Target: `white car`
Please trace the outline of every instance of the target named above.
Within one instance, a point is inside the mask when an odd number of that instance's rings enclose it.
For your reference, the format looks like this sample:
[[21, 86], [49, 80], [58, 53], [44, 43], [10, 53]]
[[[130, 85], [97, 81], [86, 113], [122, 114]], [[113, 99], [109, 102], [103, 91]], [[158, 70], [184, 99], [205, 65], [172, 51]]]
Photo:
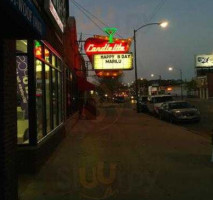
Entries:
[[159, 113], [159, 109], [162, 104], [162, 103], [170, 101], [173, 101], [173, 97], [170, 95], [152, 95], [154, 96], [149, 96], [148, 99], [147, 105], [148, 111], [152, 114], [158, 115]]

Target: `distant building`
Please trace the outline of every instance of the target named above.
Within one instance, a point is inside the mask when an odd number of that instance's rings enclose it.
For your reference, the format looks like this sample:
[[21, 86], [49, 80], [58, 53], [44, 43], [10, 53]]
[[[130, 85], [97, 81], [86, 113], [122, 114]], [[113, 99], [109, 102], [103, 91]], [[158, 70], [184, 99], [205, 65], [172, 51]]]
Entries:
[[204, 99], [206, 99], [213, 98], [213, 55], [197, 55], [195, 58], [195, 62], [196, 72], [197, 78], [196, 78], [198, 89], [198, 94], [199, 98]]

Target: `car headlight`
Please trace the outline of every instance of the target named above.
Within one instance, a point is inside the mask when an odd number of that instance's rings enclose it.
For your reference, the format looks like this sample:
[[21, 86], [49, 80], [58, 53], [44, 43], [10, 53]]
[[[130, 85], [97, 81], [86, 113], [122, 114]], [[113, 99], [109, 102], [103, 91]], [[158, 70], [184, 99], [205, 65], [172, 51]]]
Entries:
[[172, 113], [177, 117], [181, 116], [181, 112], [179, 111], [175, 111], [177, 112]]

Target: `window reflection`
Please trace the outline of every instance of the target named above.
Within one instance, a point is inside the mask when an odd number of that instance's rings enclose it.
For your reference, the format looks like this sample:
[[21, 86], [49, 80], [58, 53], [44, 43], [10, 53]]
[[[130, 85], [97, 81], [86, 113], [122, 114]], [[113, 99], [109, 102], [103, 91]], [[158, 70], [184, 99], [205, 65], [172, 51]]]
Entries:
[[50, 113], [51, 115], [50, 110], [50, 67], [47, 65], [45, 65], [45, 83], [46, 99], [46, 129], [47, 133], [50, 132], [51, 128], [51, 117]]
[[27, 40], [16, 40], [16, 52], [19, 53], [27, 53]]
[[50, 60], [50, 54], [49, 50], [45, 48], [45, 62], [46, 60], [49, 64]]
[[53, 111], [53, 124], [54, 128], [56, 127], [57, 123], [57, 85], [56, 81], [57, 79], [56, 75], [57, 75], [56, 71], [53, 67], [52, 72], [52, 95]]
[[42, 97], [43, 93], [42, 88], [42, 62], [38, 60], [36, 60], [35, 68], [36, 70], [36, 103], [37, 119], [37, 129], [38, 139], [40, 139], [44, 136], [43, 129], [43, 121], [42, 110], [43, 104]]

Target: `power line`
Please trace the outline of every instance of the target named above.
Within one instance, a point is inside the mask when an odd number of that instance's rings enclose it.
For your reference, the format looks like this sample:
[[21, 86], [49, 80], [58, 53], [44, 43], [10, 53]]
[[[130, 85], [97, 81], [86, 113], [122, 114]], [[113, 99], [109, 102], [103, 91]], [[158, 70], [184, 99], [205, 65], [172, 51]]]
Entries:
[[93, 25], [94, 23], [102, 32], [102, 28], [93, 20], [92, 19], [84, 10], [80, 7], [72, 0], [71, 0], [74, 5], [85, 15], [88, 19], [92, 21]]
[[110, 26], [106, 24], [100, 19], [91, 13], [91, 12], [84, 8], [84, 7], [74, 0], [70, 0], [74, 2], [86, 12], [89, 14], [97, 20], [102, 24], [107, 27], [108, 27]]
[[[83, 12], [83, 14], [91, 20], [97, 27], [103, 31], [103, 30], [97, 23], [93, 21], [89, 15], [90, 15], [103, 25], [106, 27], [110, 27], [110, 26], [103, 22], [100, 18], [96, 17], [96, 16], [86, 9], [84, 7], [74, 0], [71, 0], [71, 1], [79, 10]], [[123, 38], [120, 34], [116, 33], [114, 34], [117, 35], [122, 38]]]
[[148, 21], [149, 22], [156, 16], [159, 10], [163, 7], [167, 0], [161, 0], [154, 10], [153, 11], [153, 12], [150, 17]]

